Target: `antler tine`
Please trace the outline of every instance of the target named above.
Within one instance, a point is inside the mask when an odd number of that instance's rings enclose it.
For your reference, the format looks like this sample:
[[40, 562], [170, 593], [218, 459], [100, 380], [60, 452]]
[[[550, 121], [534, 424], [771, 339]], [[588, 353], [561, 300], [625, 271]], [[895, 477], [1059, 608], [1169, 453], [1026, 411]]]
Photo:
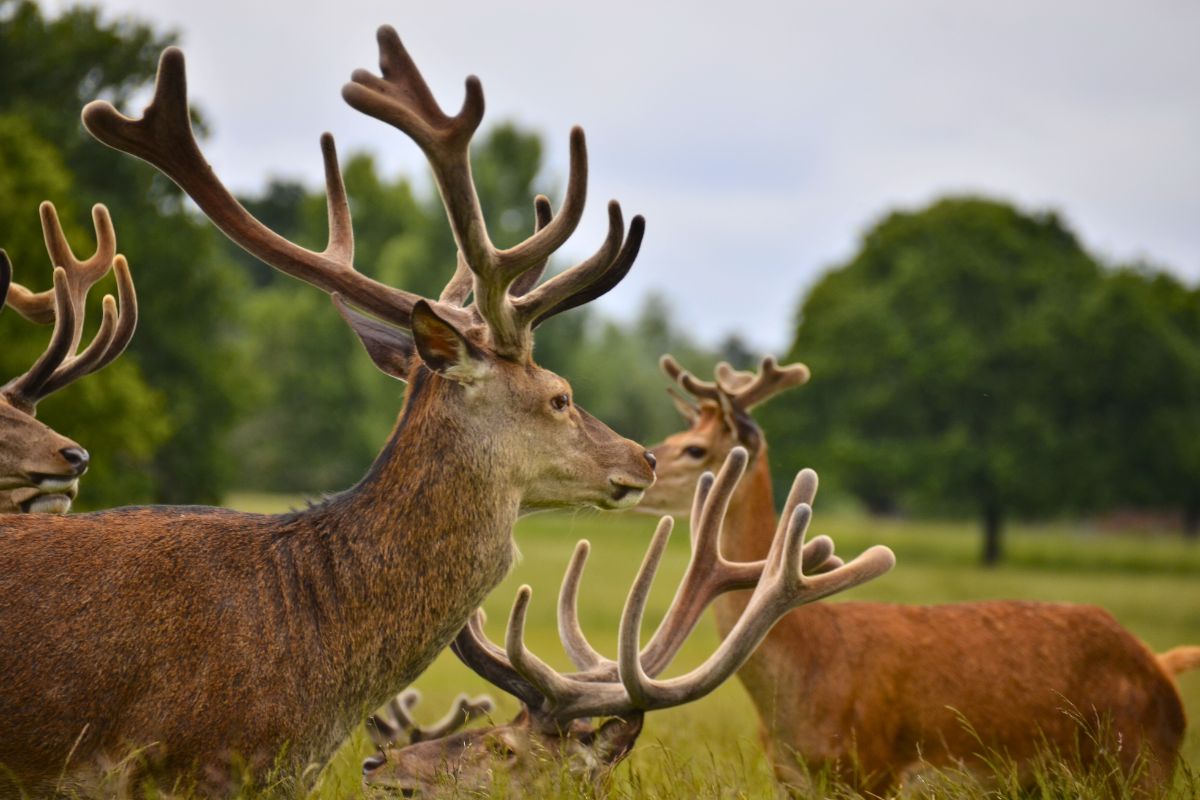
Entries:
[[786, 499], [777, 527], [775, 537], [780, 538], [783, 534], [796, 507], [801, 504], [806, 504], [810, 506], [814, 503], [819, 484], [819, 479], [817, 473], [809, 467], [798, 472]]
[[[759, 372], [748, 381], [741, 381], [739, 386], [727, 385], [718, 366], [718, 383], [739, 410], [748, 411], [777, 394], [795, 386], [805, 384], [810, 379], [810, 371], [806, 365], [798, 362], [781, 368], [773, 357], [767, 356], [762, 359]], [[725, 374], [733, 373], [730, 368]]]
[[452, 117], [443, 112], [394, 28], [382, 25], [377, 32], [382, 77], [357, 69], [343, 89], [343, 99], [357, 110], [400, 129], [422, 148], [431, 166], [460, 252], [474, 275], [475, 304], [502, 352], [510, 354], [528, 352], [528, 334], [515, 324], [507, 298], [510, 285], [524, 272], [538, 267], [567, 240], [581, 219], [586, 193], [587, 168], [586, 147], [581, 128], [572, 128], [570, 140], [570, 171], [565, 198], [560, 213], [523, 242], [508, 250], [496, 250], [489, 237], [470, 169], [469, 143], [484, 114], [484, 99], [480, 81], [472, 75], [466, 79], [466, 97], [459, 113]]
[[549, 699], [567, 698], [576, 692], [568, 679], [554, 670], [529, 650], [524, 643], [524, 635], [526, 616], [532, 592], [527, 584], [519, 588], [511, 612], [507, 632], [505, 649], [509, 662], [518, 673], [527, 680], [545, 697]]
[[462, 727], [474, 719], [489, 713], [494, 709], [494, 702], [486, 694], [472, 699], [460, 693], [452, 703], [451, 708], [443, 718], [429, 726], [420, 726], [409, 712], [421, 701], [420, 692], [413, 688], [408, 688], [391, 699], [386, 707], [392, 719], [390, 723], [376, 715], [370, 718], [368, 730], [373, 733], [377, 732], [381, 738], [388, 737], [386, 742], [379, 745], [385, 747], [395, 741], [400, 731], [407, 733], [409, 744], [443, 737]]
[[[588, 173], [586, 143], [582, 128], [573, 127], [570, 134], [570, 169], [562, 207], [553, 215], [545, 198], [537, 200], [538, 224], [530, 237], [510, 249], [498, 250], [490, 240], [471, 171], [468, 143], [482, 120], [485, 102], [479, 80], [468, 76], [463, 107], [453, 118], [442, 110], [394, 29], [384, 25], [377, 33], [382, 77], [357, 69], [343, 90], [343, 98], [354, 108], [400, 129], [421, 147], [430, 163], [462, 260], [471, 273], [475, 310], [486, 324], [498, 354], [511, 357], [527, 356], [531, 349], [531, 330], [545, 319], [609, 291], [628, 271], [640, 246], [645, 222], [636, 217], [626, 238], [619, 207], [613, 202], [609, 208], [609, 233], [596, 255], [533, 289], [550, 256], [561, 247], [578, 226], [585, 204]], [[448, 302], [466, 300], [465, 280], [457, 274], [442, 297]]]
[[138, 313], [136, 293], [128, 264], [124, 256], [118, 256], [114, 259], [113, 266], [117, 279], [119, 303], [110, 295], [104, 296], [102, 304], [103, 315], [101, 325], [88, 347], [79, 355], [67, 358], [64, 362], [45, 383], [39, 394], [44, 397], [87, 375], [98, 371], [121, 355], [129, 344], [136, 328]]
[[687, 371], [669, 354], [664, 354], [660, 359], [660, 367], [668, 377], [693, 396], [699, 399], [706, 399], [720, 402], [722, 397], [718, 384], [701, 381]]
[[352, 265], [353, 243], [351, 220], [332, 135], [323, 134], [321, 144], [326, 176], [330, 231], [328, 248], [319, 253], [301, 247], [276, 234], [249, 213], [215, 175], [196, 142], [189, 115], [184, 54], [176, 47], [164, 49], [159, 64], [153, 99], [139, 120], [123, 116], [108, 101], [92, 101], [82, 111], [83, 126], [102, 143], [147, 161], [169, 177], [195, 201], [205, 215], [235, 243], [268, 265], [332, 294], [336, 292], [360, 308], [402, 327], [408, 327], [413, 306], [421, 297], [386, 285], [358, 273]]
[[691, 533], [692, 552], [687, 569], [667, 612], [641, 656], [645, 671], [653, 676], [666, 669], [713, 599], [721, 594], [735, 589], [753, 587], [760, 578], [766, 562], [729, 562], [721, 555], [719, 543], [722, 523], [732, 495], [748, 464], [748, 454], [744, 447], [735, 447], [727, 457], [717, 477], [705, 472], [698, 483], [692, 512]]
[[[509, 291], [510, 295], [514, 297], [520, 297], [526, 294], [536, 286], [541, 279], [549, 262], [549, 257], [538, 265], [521, 274], [513, 283]], [[546, 227], [553, 218], [553, 210], [549, 199], [543, 195], [537, 195], [534, 200], [535, 218], [535, 232], [539, 231]]]
[[642, 622], [651, 587], [673, 526], [672, 517], [666, 516], [661, 519], [653, 540], [628, 595], [619, 626], [618, 655], [619, 672], [634, 708], [645, 708], [645, 698], [640, 692], [641, 684], [624, 680], [625, 674], [631, 670], [644, 675], [641, 660], [640, 635]]
[[649, 710], [686, 703], [708, 694], [744, 664], [777, 620], [793, 608], [822, 598], [872, 579], [888, 571], [895, 563], [894, 555], [887, 547], [873, 546], [850, 563], [814, 577], [805, 577], [802, 567], [805, 550], [804, 538], [811, 516], [811, 507], [801, 502], [790, 517], [783, 537], [776, 537], [763, 576], [751, 597], [742, 616], [714, 654], [701, 666], [684, 676], [662, 681], [653, 680], [634, 658], [621, 657], [621, 678], [630, 696], [641, 710]]
[[69, 354], [74, 327], [75, 313], [71, 300], [66, 270], [60, 266], [54, 269], [54, 294], [57, 308], [53, 333], [48, 347], [26, 373], [10, 381], [0, 390], [13, 406], [32, 412], [37, 402], [44, 394], [42, 390], [55, 371]]
[[467, 666], [486, 680], [521, 701], [530, 709], [538, 709], [543, 705], [544, 697], [530, 682], [518, 674], [503, 652], [488, 640], [482, 629], [482, 610], [477, 610], [470, 618], [451, 645], [452, 652]]
[[619, 283], [631, 268], [639, 252], [645, 229], [645, 219], [639, 215], [633, 218], [627, 236], [624, 228], [620, 205], [612, 200], [609, 204], [609, 229], [605, 241], [597, 252], [588, 259], [560, 273], [514, 302], [518, 319], [531, 328], [535, 328], [547, 319], [604, 295]]
[[490, 714], [494, 709], [494, 701], [486, 695], [471, 698], [464, 694], [459, 694], [452, 703], [452, 707], [441, 719], [429, 726], [414, 728], [410, 738], [411, 743], [440, 738], [450, 734], [463, 727], [473, 720]]
[[535, 328], [551, 317], [589, 302], [605, 294], [615, 287], [629, 273], [639, 253], [645, 230], [645, 220], [640, 214], [632, 219], [624, 244], [614, 260], [583, 289], [577, 290], [574, 294], [556, 293], [566, 295], [554, 304], [545, 303], [546, 307], [535, 315], [530, 315], [531, 325]]
[[558, 632], [565, 651], [575, 666], [581, 670], [590, 670], [598, 667], [614, 665], [616, 663], [601, 655], [590, 643], [583, 632], [578, 619], [578, 591], [582, 575], [590, 549], [590, 543], [586, 540], [581, 540], [577, 545], [562, 582], [558, 603]]
[[[112, 265], [116, 250], [115, 232], [107, 208], [100, 203], [93, 206], [92, 212], [97, 244], [96, 251], [88, 259], [80, 260], [75, 256], [67, 240], [54, 205], [48, 200], [38, 206], [44, 241], [53, 267], [63, 267], [67, 272], [69, 294], [76, 313], [69, 356], [76, 352], [82, 337], [86, 296], [91, 287], [105, 276]], [[41, 324], [54, 322], [56, 305], [54, 289], [35, 293], [18, 284], [13, 284], [10, 291], [9, 303], [26, 319]]]

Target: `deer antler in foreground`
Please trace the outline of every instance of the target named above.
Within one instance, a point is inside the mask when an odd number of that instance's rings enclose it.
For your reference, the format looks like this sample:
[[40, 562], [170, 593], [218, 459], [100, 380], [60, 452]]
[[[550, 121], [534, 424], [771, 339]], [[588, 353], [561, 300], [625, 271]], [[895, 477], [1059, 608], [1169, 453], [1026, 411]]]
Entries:
[[[824, 535], [805, 542], [817, 485], [815, 473], [806, 469], [797, 476], [767, 559], [755, 562], [727, 562], [717, 550], [724, 514], [748, 460], [745, 449], [733, 449], [717, 477], [708, 472], [697, 485], [692, 514], [692, 553], [689, 566], [664, 619], [644, 649], [639, 644], [644, 610], [674, 521], [662, 518], [622, 611], [617, 660], [606, 659], [588, 643], [577, 618], [577, 593], [590, 545], [580, 541], [564, 578], [558, 604], [559, 636], [577, 672], [560, 674], [531, 652], [524, 643], [524, 627], [531, 591], [526, 585], [517, 592], [503, 649], [485, 637], [481, 612], [476, 613], [452, 645], [457, 656], [485, 679], [521, 700], [526, 710], [510, 724], [386, 751], [363, 766], [366, 782], [392, 784], [408, 790], [427, 788], [441, 765], [452, 765], [458, 785], [474, 786], [485, 781], [492, 748], [482, 743], [504, 740], [506, 749], [517, 756], [530, 746], [515, 747], [513, 741], [535, 737], [552, 753], [593, 745], [609, 757], [581, 761], [592, 766], [613, 764], [633, 746], [644, 712], [686, 704], [709, 694], [740, 667], [771, 628], [789, 610], [861, 584], [888, 571], [896, 561], [887, 547], [874, 546], [846, 565], [833, 555], [833, 542]], [[737, 589], [753, 589], [744, 614], [718, 649], [699, 667], [680, 677], [662, 680], [657, 677], [667, 668], [708, 605], [720, 594]], [[617, 717], [603, 737], [580, 722], [590, 717]]]

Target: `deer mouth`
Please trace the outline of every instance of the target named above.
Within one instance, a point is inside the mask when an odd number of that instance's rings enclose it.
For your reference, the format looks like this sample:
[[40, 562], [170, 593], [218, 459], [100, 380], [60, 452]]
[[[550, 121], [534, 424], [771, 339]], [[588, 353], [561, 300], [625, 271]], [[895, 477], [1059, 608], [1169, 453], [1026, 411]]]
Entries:
[[14, 491], [14, 499], [18, 508], [24, 513], [39, 513], [64, 514], [68, 512], [78, 493], [78, 478], [73, 476], [34, 474], [31, 478], [31, 486]]
[[602, 507], [608, 510], [617, 510], [629, 508], [639, 504], [650, 484], [637, 482], [627, 479], [614, 479], [609, 480], [611, 488]]

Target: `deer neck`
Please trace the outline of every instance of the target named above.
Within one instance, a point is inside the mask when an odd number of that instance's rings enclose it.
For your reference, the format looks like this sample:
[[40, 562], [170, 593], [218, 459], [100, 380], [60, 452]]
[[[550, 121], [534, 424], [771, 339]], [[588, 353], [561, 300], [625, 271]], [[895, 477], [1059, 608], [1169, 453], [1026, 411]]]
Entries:
[[505, 478], [502, 460], [488, 448], [489, 437], [470, 435], [435, 398], [426, 397], [436, 379], [423, 372], [412, 380], [403, 412], [388, 442], [366, 477], [357, 486], [295, 517], [289, 526], [295, 537], [281, 537], [274, 546], [293, 549], [288, 558], [311, 578], [305, 617], [312, 617], [311, 635], [323, 637], [321, 651], [345, 653], [345, 661], [329, 673], [333, 694], [351, 702], [347, 707], [374, 708], [416, 677], [451, 640], [472, 612], [507, 573], [512, 559], [511, 533], [519, 512], [520, 490]]
[[[731, 499], [722, 529], [720, 544], [722, 554], [728, 559], [739, 562], [760, 560], [766, 557], [770, 549], [776, 526], [776, 517], [770, 471], [765, 442], [760, 448], [750, 469], [740, 482]], [[721, 635], [726, 637], [745, 609], [749, 593], [740, 591], [721, 595], [714, 602], [714, 609]]]
[[776, 519], [770, 470], [765, 443], [760, 448], [748, 473], [740, 482], [731, 499], [721, 534], [721, 550], [726, 557], [736, 561], [753, 561], [765, 558], [770, 550], [776, 526]]

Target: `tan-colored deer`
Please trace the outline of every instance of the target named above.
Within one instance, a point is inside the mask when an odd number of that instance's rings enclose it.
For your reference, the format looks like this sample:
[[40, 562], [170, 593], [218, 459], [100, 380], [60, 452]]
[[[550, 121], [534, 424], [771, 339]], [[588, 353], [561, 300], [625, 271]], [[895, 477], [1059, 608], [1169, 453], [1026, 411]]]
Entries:
[[533, 327], [612, 288], [632, 265], [644, 225], [635, 217], [627, 239], [618, 204], [610, 203], [608, 239], [594, 256], [535, 287], [548, 258], [567, 239], [581, 217], [586, 190], [586, 154], [582, 130], [572, 131], [570, 180], [561, 212], [551, 218], [548, 201], [538, 199], [538, 231], [514, 249], [498, 250], [490, 243], [469, 167], [468, 144], [484, 113], [479, 80], [467, 78], [464, 109], [454, 118], [443, 114], [393, 29], [383, 26], [378, 35], [383, 77], [357, 70], [342, 94], [352, 106], [401, 129], [422, 147], [433, 169], [461, 255], [454, 276], [437, 302], [381, 284], [354, 270], [350, 215], [331, 136], [322, 137], [329, 199], [330, 244], [323, 252], [308, 251], [278, 236], [252, 217], [221, 184], [197, 147], [190, 125], [182, 53], [170, 48], [162, 55], [153, 100], [140, 120], [127, 119], [105, 102], [85, 107], [83, 124], [101, 141], [146, 159], [178, 183], [232, 240], [277, 269], [329, 291], [379, 368], [409, 382], [399, 421], [376, 463], [357, 486], [301, 512], [272, 516], [196, 507], [133, 508], [34, 522], [4, 520], [0, 531], [0, 765], [30, 785], [59, 774], [67, 758], [81, 767], [133, 745], [156, 743], [157, 770], [166, 775], [225, 771], [229, 753], [264, 768], [286, 748], [287, 763], [323, 762], [365, 716], [414, 679], [453, 638], [511, 565], [513, 524], [522, 511], [563, 506], [630, 507], [653, 482], [653, 460], [643, 447], [619, 436], [574, 405], [567, 381], [533, 364]]
[[[101, 204], [92, 208], [98, 246], [94, 255], [82, 261], [76, 257], [69, 246], [52, 203], [45, 202], [39, 207], [43, 234], [54, 269], [54, 288], [37, 294], [12, 281], [12, 266], [6, 253], [0, 249], [0, 310], [6, 302], [29, 321], [55, 325], [48, 347], [27, 372], [0, 387], [0, 513], [29, 512], [66, 513], [77, 494], [79, 480], [88, 468], [90, 457], [84, 448], [34, 419], [38, 401], [112, 362], [125, 350], [135, 330], [137, 317], [136, 294], [125, 257], [116, 254], [116, 237], [107, 209]], [[84, 324], [86, 297], [92, 286], [107, 275], [110, 269], [115, 270], [120, 304], [109, 295], [103, 299], [101, 325], [89, 346], [79, 353]]]
[[[1079, 718], [1106, 728], [1098, 737], [1119, 736], [1121, 764], [1129, 771], [1140, 754], [1150, 757], [1139, 783], [1153, 795], [1171, 776], [1186, 721], [1173, 675], [1200, 666], [1200, 647], [1185, 647], [1157, 656], [1103, 610], [1092, 606], [1025, 602], [987, 602], [932, 606], [851, 602], [807, 605], [780, 621], [738, 674], [759, 712], [763, 742], [780, 781], [801, 786], [809, 773], [829, 770], [865, 791], [885, 796], [924, 765], [981, 765], [981, 758], [1001, 752], [1026, 767], [1047, 743], [1088, 762], [1095, 754]], [[674, 395], [691, 426], [654, 447], [660, 477], [641, 507], [649, 511], [682, 513], [687, 506], [687, 488], [736, 446], [753, 453], [749, 476], [734, 493], [720, 546], [723, 553], [740, 561], [761, 558], [771, 546], [775, 517], [766, 443], [749, 411], [775, 394], [807, 381], [809, 370], [800, 364], [782, 368], [768, 357], [756, 376], [718, 365], [714, 383], [697, 380], [666, 355], [662, 368], [686, 395]], [[743, 594], [721, 596], [714, 605], [720, 633], [730, 635], [748, 602]]]
[[[451, 714], [429, 731], [415, 727], [405, 711], [414, 698], [402, 696], [391, 704], [392, 720], [375, 718], [369, 728], [381, 752], [364, 762], [364, 781], [401, 789], [406, 794], [427, 793], [447, 784], [464, 791], [486, 791], [497, 768], [507, 771], [506, 779], [525, 787], [535, 781], [541, 758], [561, 761], [575, 774], [594, 781], [600, 779], [633, 748], [646, 712], [686, 704], [711, 693], [746, 661], [773, 625], [791, 609], [851, 588], [886, 573], [896, 562], [888, 547], [874, 546], [846, 565], [833, 556], [833, 542], [824, 536], [805, 541], [817, 484], [815, 472], [804, 470], [797, 477], [764, 558], [746, 562], [726, 562], [717, 549], [730, 498], [748, 462], [746, 449], [730, 449], [717, 476], [706, 472], [696, 485], [691, 515], [692, 557], [667, 614], [644, 649], [640, 647], [642, 620], [653, 580], [673, 525], [670, 515], [662, 518], [621, 614], [617, 661], [604, 658], [588, 643], [577, 618], [577, 594], [590, 545], [580, 542], [565, 574], [558, 602], [558, 627], [564, 648], [578, 672], [562, 675], [530, 652], [524, 644], [525, 617], [531, 594], [528, 586], [520, 588], [510, 617], [504, 649], [490, 642], [483, 633], [481, 614], [477, 614], [455, 640], [454, 652], [479, 675], [522, 701], [522, 713], [508, 724], [453, 734], [454, 723], [478, 715], [483, 703], [460, 698]], [[701, 665], [683, 676], [664, 680], [656, 679], [669, 665], [710, 603], [720, 595], [735, 589], [753, 590], [722, 645]], [[395, 747], [400, 732], [409, 732], [409, 745]], [[597, 728], [585, 721], [596, 716], [610, 718]]]

